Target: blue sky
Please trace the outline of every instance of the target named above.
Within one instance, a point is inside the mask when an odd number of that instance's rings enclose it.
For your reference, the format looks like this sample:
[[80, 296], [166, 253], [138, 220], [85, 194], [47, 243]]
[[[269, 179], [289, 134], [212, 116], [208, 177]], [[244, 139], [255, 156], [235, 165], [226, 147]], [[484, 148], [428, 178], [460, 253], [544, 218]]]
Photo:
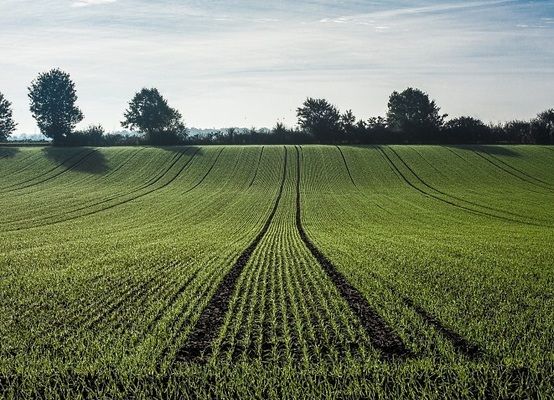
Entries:
[[188, 126], [207, 128], [230, 126], [273, 126], [278, 119], [292, 126], [296, 122], [295, 109], [307, 96], [328, 98], [342, 110], [352, 109], [357, 116], [365, 118], [384, 114], [389, 93], [411, 86], [420, 87], [436, 99], [442, 110], [452, 116], [469, 115], [492, 121], [530, 117], [554, 104], [554, 1], [400, 1], [333, 1], [149, 0], [1, 0], [0, 5], [0, 91], [12, 102], [20, 133], [36, 133], [37, 129], [28, 110], [27, 86], [38, 73], [58, 66], [71, 74], [77, 85], [80, 106], [86, 117], [82, 124], [101, 123], [109, 130], [117, 130], [127, 103], [134, 93], [142, 87], [158, 87], [173, 106], [180, 109]]

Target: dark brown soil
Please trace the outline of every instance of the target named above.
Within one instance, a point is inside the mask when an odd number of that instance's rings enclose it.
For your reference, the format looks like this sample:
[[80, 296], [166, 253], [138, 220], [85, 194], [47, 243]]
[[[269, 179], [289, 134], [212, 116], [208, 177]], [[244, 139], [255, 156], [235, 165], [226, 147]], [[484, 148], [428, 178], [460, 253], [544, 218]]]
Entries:
[[385, 322], [370, 305], [360, 292], [353, 286], [348, 281], [311, 241], [307, 235], [302, 225], [301, 214], [300, 175], [300, 155], [297, 147], [297, 185], [296, 222], [297, 228], [302, 239], [306, 246], [335, 285], [342, 297], [346, 300], [354, 314], [356, 315], [365, 329], [373, 345], [387, 357], [402, 356], [406, 356], [410, 353], [396, 333]]
[[286, 176], [287, 151], [285, 147], [285, 155], [283, 175], [279, 191], [272, 210], [262, 229], [246, 249], [240, 255], [231, 269], [224, 278], [201, 315], [183, 347], [177, 352], [176, 361], [195, 362], [206, 362], [211, 354], [213, 341], [215, 340], [224, 322], [224, 318], [226, 313], [238, 279], [257, 246], [267, 232], [279, 205], [283, 190]]

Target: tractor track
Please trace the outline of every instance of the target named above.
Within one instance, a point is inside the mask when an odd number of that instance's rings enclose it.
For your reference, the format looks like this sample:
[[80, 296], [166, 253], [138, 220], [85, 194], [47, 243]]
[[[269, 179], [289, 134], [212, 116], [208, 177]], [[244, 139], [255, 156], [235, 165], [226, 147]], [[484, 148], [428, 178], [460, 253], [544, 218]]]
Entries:
[[[36, 225], [5, 230], [2, 232], [12, 232], [48, 226], [73, 220], [92, 215], [123, 205], [153, 193], [166, 187], [174, 181], [185, 169], [192, 161], [199, 150], [197, 149], [195, 153], [192, 156], [170, 180], [162, 185], [154, 188], [129, 199], [89, 212], [48, 223]], [[71, 210], [70, 212], [77, 212], [109, 202], [119, 198], [124, 197], [148, 188], [152, 186], [164, 177], [179, 160], [184, 155], [183, 151], [171, 164], [165, 171], [156, 178], [150, 180], [150, 183], [144, 185], [139, 188], [127, 193], [118, 195], [90, 205]], [[221, 149], [213, 163], [201, 180], [192, 187], [187, 190], [183, 194], [190, 192], [202, 183], [214, 167], [223, 149]], [[10, 221], [13, 223], [22, 221]], [[66, 211], [63, 215], [67, 215]], [[51, 218], [52, 216], [47, 217]]]
[[[61, 215], [67, 215], [68, 213], [81, 211], [99, 205], [127, 196], [148, 188], [152, 186], [164, 177], [185, 153], [183, 152], [173, 157], [171, 161], [170, 165], [155, 177], [150, 179], [148, 182], [129, 192], [123, 194], [119, 194], [95, 203], [80, 207], [67, 211], [62, 214], [57, 214], [48, 216], [41, 221], [44, 221], [53, 217], [57, 217]], [[71, 217], [49, 223], [36, 225], [28, 227], [24, 227], [4, 231], [8, 232], [29, 229], [37, 227], [48, 226], [67, 221], [78, 218], [82, 216], [91, 215], [86, 213], [73, 217]], [[143, 194], [116, 204], [119, 205], [133, 200], [142, 196]], [[14, 223], [26, 221], [28, 220], [23, 219], [21, 220], [8, 221], [5, 223]], [[39, 222], [42, 220], [30, 220], [33, 221]], [[101, 209], [95, 212], [98, 212], [105, 210]], [[143, 195], [150, 193], [148, 192]], [[105, 208], [108, 209], [111, 207]]]
[[241, 253], [234, 264], [225, 276], [213, 295], [208, 304], [201, 314], [192, 331], [189, 335], [183, 347], [179, 349], [176, 355], [176, 361], [193, 362], [206, 362], [211, 354], [212, 349], [211, 346], [223, 326], [225, 314], [229, 308], [230, 302], [239, 277], [259, 243], [266, 234], [278, 208], [282, 195], [286, 178], [287, 166], [287, 150], [285, 146], [285, 155], [284, 160], [283, 175], [278, 193], [272, 209], [264, 225], [257, 235], [247, 248]]
[[347, 280], [344, 276], [320, 250], [315, 246], [306, 233], [302, 224], [301, 211], [300, 170], [301, 166], [299, 148], [296, 146], [297, 158], [296, 208], [296, 226], [302, 240], [308, 249], [335, 285], [341, 295], [349, 305], [352, 311], [358, 318], [365, 329], [372, 344], [386, 357], [402, 357], [409, 356], [410, 352], [406, 347], [400, 338], [386, 323], [370, 305], [361, 293], [352, 285]]
[[115, 168], [102, 177], [102, 179], [105, 179], [111, 176], [120, 170], [126, 165], [134, 158], [137, 157], [135, 156], [146, 148], [142, 147], [141, 147], [131, 155], [123, 162]]
[[429, 189], [446, 197], [460, 202], [469, 204], [471, 206], [483, 208], [489, 211], [506, 214], [516, 218], [520, 218], [524, 219], [525, 217], [519, 214], [508, 211], [498, 209], [477, 203], [449, 194], [440, 190], [429, 184], [419, 176], [397, 152], [393, 149], [389, 148], [401, 162], [419, 182]]
[[[25, 164], [26, 165], [21, 168], [8, 170], [4, 177], [12, 176], [12, 175], [20, 173], [34, 165], [36, 163], [41, 159], [39, 158], [38, 158], [32, 162], [28, 163], [26, 163], [29, 159], [37, 155], [33, 153], [24, 156], [23, 158], [12, 161], [16, 163], [21, 163], [25, 162]], [[11, 158], [10, 154], [5, 156], [1, 159], [10, 158]], [[0, 188], [1, 191], [4, 188]], [[8, 187], [10, 186], [9, 184]]]
[[[489, 163], [497, 168], [513, 177], [536, 187], [540, 188], [544, 190], [552, 191], [553, 188], [547, 183], [524, 172], [514, 167], [495, 156], [486, 152], [484, 152], [487, 156], [487, 157], [477, 150], [473, 150], [474, 153], [485, 160]], [[512, 172], [511, 170], [518, 172], [516, 173]], [[534, 193], [540, 193], [539, 191]], [[517, 175], [519, 174], [524, 176]], [[495, 161], [491, 160], [494, 159]], [[539, 182], [540, 184], [536, 183]]]
[[429, 197], [440, 202], [454, 207], [475, 215], [487, 217], [504, 221], [506, 222], [523, 224], [527, 225], [544, 227], [542, 225], [538, 224], [497, 215], [463, 206], [428, 192], [414, 185], [399, 169], [396, 165], [384, 151], [382, 148], [378, 148], [383, 156], [388, 162], [390, 168], [404, 183], [424, 196]]
[[[32, 181], [39, 177], [44, 176], [52, 172], [57, 169], [76, 156], [76, 155], [69, 158], [48, 171], [38, 176], [8, 187], [0, 192], [3, 194], [9, 193], [33, 187], [52, 180], [62, 175], [71, 170], [84, 161], [94, 153], [98, 150], [91, 150], [83, 156], [63, 170], [42, 180], [34, 182], [28, 185], [24, 186], [19, 186]], [[18, 187], [12, 188], [17, 185]]]
[[432, 327], [445, 338], [449, 341], [457, 352], [471, 359], [476, 359], [480, 357], [484, 354], [483, 350], [478, 346], [470, 342], [462, 336], [450, 328], [445, 325], [435, 316], [416, 303], [410, 298], [401, 293], [391, 284], [388, 281], [372, 272], [371, 274], [374, 278], [382, 283], [389, 291], [403, 302], [405, 306], [415, 312], [424, 322]]
[[[413, 300], [399, 293], [392, 285], [385, 281], [380, 277], [372, 274], [375, 278], [384, 283], [393, 294], [402, 300], [405, 305], [416, 313], [426, 323], [430, 325], [452, 344], [456, 351], [472, 359], [479, 357], [483, 351], [477, 346], [469, 342], [456, 332], [442, 324], [440, 320], [420, 306], [416, 304]], [[302, 227], [301, 222], [300, 189], [299, 191], [300, 179], [300, 162], [298, 158], [297, 197], [297, 225], [301, 235], [307, 246], [318, 261], [323, 260], [323, 262], [332, 265], [330, 261], [311, 243], [306, 243], [306, 240], [309, 240]], [[329, 267], [322, 265], [326, 273]], [[336, 269], [333, 265], [334, 273], [337, 273]], [[341, 277], [341, 280], [345, 281], [345, 277]], [[360, 293], [358, 297], [363, 297]], [[359, 318], [363, 321], [365, 319]]]
[[248, 187], [249, 188], [253, 185], [258, 173], [258, 169], [259, 170], [262, 158], [264, 149], [265, 146], [262, 146], [259, 158], [258, 159], [258, 160], [255, 172], [253, 177]]
[[340, 153], [346, 169], [348, 173], [350, 179], [355, 188], [366, 198], [373, 204], [380, 209], [390, 215], [393, 215], [393, 213], [383, 207], [375, 201], [371, 199], [366, 196], [365, 192], [362, 191], [355, 182], [352, 175], [348, 164], [346, 158], [343, 153], [341, 148], [338, 145], [336, 146]]
[[343, 153], [341, 148], [337, 145], [336, 146], [341, 156], [345, 166], [346, 170], [351, 181], [355, 188], [359, 190], [358, 186], [357, 185], [354, 180], [350, 170], [349, 166], [345, 157]]
[[[30, 182], [38, 178], [45, 176], [54, 171], [58, 168], [62, 166], [73, 158], [84, 153], [84, 151], [72, 155], [48, 170], [37, 175], [33, 177], [4, 187], [0, 189], [0, 193], [3, 193], [4, 190]], [[42, 160], [42, 158], [37, 158], [37, 159], [18, 170], [12, 171], [10, 174], [20, 173], [33, 166]], [[24, 159], [30, 158], [30, 156]]]

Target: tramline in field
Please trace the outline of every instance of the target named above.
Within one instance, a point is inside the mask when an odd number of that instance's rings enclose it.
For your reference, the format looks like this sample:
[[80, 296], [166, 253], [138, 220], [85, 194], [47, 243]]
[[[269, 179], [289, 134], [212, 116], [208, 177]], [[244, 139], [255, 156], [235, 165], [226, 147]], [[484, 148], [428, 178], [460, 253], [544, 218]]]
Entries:
[[27, 390], [71, 396], [89, 391], [122, 398], [128, 393], [229, 397], [285, 393], [292, 395], [380, 396], [413, 397], [465, 393], [467, 397], [514, 397], [553, 392], [548, 380], [553, 372], [554, 268], [554, 150], [545, 146], [208, 146], [153, 148], [19, 148], [9, 153], [0, 147], [0, 167], [5, 177], [0, 186], [4, 212], [0, 216], [0, 336], [0, 374], [4, 395]]

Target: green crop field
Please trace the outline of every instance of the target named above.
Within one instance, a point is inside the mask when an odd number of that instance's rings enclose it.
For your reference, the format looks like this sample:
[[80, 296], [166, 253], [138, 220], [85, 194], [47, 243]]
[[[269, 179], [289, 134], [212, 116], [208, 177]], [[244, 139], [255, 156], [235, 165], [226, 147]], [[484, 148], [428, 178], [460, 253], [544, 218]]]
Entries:
[[13, 398], [322, 398], [554, 398], [554, 147], [542, 146], [243, 146], [199, 147], [48, 148], [0, 147], [0, 397]]

